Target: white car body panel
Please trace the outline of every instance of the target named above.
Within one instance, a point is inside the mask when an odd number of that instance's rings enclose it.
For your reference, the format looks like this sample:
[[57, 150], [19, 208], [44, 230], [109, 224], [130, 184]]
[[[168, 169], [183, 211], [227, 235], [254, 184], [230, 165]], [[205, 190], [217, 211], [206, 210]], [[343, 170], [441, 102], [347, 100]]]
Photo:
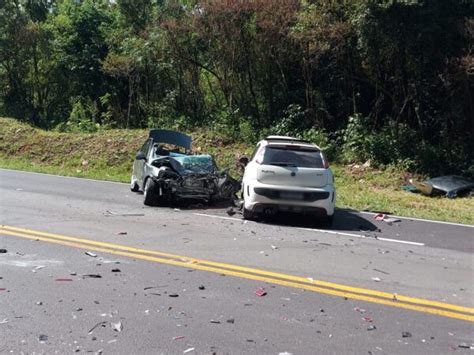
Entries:
[[263, 156], [267, 148], [281, 150], [286, 154], [287, 160], [290, 153], [310, 150], [312, 154], [320, 153], [322, 164], [327, 164], [318, 146], [289, 137], [271, 136], [257, 144], [258, 149], [246, 166], [242, 182], [244, 203], [244, 209], [253, 213], [264, 213], [266, 209], [311, 213], [323, 217], [333, 217], [336, 199], [336, 193], [332, 171], [329, 167], [318, 167], [298, 166], [298, 163], [288, 163], [289, 166], [282, 166], [271, 164], [264, 164]]

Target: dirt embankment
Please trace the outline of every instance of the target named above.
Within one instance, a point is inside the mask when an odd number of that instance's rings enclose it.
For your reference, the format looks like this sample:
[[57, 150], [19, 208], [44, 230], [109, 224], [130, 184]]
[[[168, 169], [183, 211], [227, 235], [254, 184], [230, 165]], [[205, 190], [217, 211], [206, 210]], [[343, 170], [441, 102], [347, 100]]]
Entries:
[[[12, 167], [22, 168], [30, 166], [33, 170], [43, 168], [54, 171], [56, 169], [60, 174], [107, 178], [112, 180], [127, 181], [129, 177], [133, 160], [137, 151], [146, 139], [149, 130], [126, 130], [122, 129], [104, 130], [94, 133], [62, 133], [42, 130], [10, 118], [0, 118], [0, 158], [5, 161], [10, 161]], [[223, 137], [201, 131], [187, 132], [193, 136], [193, 147], [195, 151], [212, 154], [221, 168], [230, 168], [234, 174], [238, 174], [235, 163], [235, 157], [241, 154], [248, 154], [252, 147], [241, 143], [235, 143]]]

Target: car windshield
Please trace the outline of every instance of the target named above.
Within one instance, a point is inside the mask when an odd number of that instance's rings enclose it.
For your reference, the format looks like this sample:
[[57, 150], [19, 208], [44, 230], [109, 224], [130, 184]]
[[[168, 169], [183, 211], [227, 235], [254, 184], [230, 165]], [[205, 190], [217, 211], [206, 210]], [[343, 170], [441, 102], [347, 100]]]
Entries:
[[316, 150], [303, 149], [299, 148], [299, 149], [283, 147], [266, 147], [263, 157], [263, 161], [262, 164], [268, 165], [287, 166], [311, 168], [323, 168], [324, 165], [320, 151]]
[[183, 174], [190, 173], [212, 173], [214, 170], [214, 163], [210, 155], [173, 155], [173, 160], [178, 163], [176, 167], [174, 166], [179, 172]]

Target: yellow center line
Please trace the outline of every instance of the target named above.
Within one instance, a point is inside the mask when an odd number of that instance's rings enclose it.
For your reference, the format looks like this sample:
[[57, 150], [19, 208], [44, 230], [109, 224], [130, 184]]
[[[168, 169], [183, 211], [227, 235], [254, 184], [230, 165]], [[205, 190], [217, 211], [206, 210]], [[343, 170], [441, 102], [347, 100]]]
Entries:
[[474, 308], [400, 295], [373, 290], [359, 288], [322, 281], [305, 278], [234, 265], [215, 262], [155, 251], [136, 248], [110, 243], [71, 237], [55, 234], [2, 225], [0, 229], [0, 234], [36, 240], [78, 248], [85, 249], [171, 265], [189, 268], [216, 273], [302, 289], [325, 294], [375, 303], [458, 319], [474, 322]]

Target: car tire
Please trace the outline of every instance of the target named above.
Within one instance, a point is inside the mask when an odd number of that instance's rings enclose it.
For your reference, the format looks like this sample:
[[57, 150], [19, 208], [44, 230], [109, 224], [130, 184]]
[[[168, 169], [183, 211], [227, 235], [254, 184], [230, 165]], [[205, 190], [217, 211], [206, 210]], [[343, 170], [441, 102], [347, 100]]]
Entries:
[[251, 211], [245, 208], [245, 206], [243, 206], [242, 209], [242, 214], [244, 219], [247, 220], [254, 220], [255, 218], [255, 214]]
[[135, 180], [133, 179], [133, 175], [131, 178], [130, 189], [133, 192], [138, 192], [139, 190], [139, 186]]
[[156, 204], [156, 195], [155, 197], [156, 184], [153, 180], [152, 178], [148, 178], [145, 183], [145, 186], [143, 190], [144, 194], [144, 204], [148, 206], [155, 206]]

